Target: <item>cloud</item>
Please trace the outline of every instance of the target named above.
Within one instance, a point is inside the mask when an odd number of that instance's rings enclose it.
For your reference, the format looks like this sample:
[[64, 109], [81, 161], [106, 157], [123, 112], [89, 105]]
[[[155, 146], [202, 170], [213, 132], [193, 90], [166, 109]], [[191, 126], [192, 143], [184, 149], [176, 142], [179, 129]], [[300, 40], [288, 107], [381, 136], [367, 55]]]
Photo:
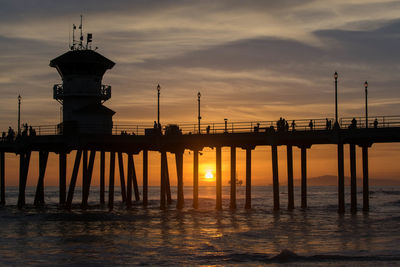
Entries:
[[[72, 1], [67, 2], [41, 1], [39, 6], [35, 0], [26, 3], [6, 0], [1, 10], [0, 39], [0, 83], [4, 100], [3, 113], [11, 114], [0, 119], [0, 124], [5, 125], [10, 117], [14, 116], [16, 94], [22, 91], [28, 120], [37, 122], [53, 120], [57, 123], [59, 105], [51, 96], [53, 84], [61, 82], [56, 71], [48, 66], [50, 60], [67, 50], [71, 23], [79, 24], [79, 14], [84, 14], [84, 30], [94, 33], [94, 46], [101, 47], [98, 51], [118, 64], [106, 74], [102, 83], [113, 85], [113, 98], [105, 104], [116, 111], [115, 120], [126, 121], [154, 121], [156, 97], [155, 86], [160, 82], [162, 86], [162, 116], [167, 121], [194, 121], [196, 117], [196, 93], [202, 91], [203, 118], [219, 120], [227, 116], [239, 120], [263, 118], [272, 119], [281, 116], [293, 117], [308, 116], [330, 116], [333, 110], [333, 85], [332, 72], [339, 71], [339, 94], [341, 115], [362, 114], [363, 92], [362, 84], [368, 79], [370, 86], [371, 112], [392, 114], [398, 112], [395, 105], [384, 100], [390, 98], [397, 99], [398, 45], [399, 15], [394, 11], [399, 4], [392, 1], [337, 1], [328, 5], [321, 1], [213, 1], [86, 1]], [[44, 114], [53, 114], [46, 120]]]

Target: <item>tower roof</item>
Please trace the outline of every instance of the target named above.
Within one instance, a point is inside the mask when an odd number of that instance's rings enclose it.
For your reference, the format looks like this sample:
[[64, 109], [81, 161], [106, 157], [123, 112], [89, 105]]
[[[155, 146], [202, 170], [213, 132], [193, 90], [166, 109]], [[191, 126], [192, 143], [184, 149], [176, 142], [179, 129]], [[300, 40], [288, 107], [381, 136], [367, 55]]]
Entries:
[[93, 63], [101, 65], [103, 65], [105, 69], [111, 69], [115, 64], [115, 63], [98, 53], [92, 50], [86, 49], [88, 50], [73, 50], [69, 51], [54, 59], [50, 61], [50, 65], [51, 67], [55, 67], [59, 66], [63, 64], [86, 63]]
[[59, 73], [62, 77], [69, 75], [82, 74], [86, 75], [89, 74], [103, 76], [107, 69], [111, 69], [115, 64], [115, 63], [98, 53], [89, 49], [84, 50], [73, 50], [69, 51], [54, 59], [50, 61], [50, 66], [56, 68]]

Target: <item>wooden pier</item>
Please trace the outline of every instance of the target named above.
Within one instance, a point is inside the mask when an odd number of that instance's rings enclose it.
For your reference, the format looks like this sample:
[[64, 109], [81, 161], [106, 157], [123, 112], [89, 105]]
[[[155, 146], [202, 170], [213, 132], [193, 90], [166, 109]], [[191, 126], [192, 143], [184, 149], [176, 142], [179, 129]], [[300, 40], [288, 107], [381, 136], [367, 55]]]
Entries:
[[[185, 150], [193, 151], [193, 208], [198, 208], [199, 178], [199, 153], [204, 147], [215, 148], [216, 158], [216, 209], [220, 210], [224, 208], [222, 204], [222, 172], [221, 149], [229, 146], [231, 159], [230, 196], [229, 209], [236, 209], [236, 148], [243, 148], [246, 152], [246, 172], [245, 209], [251, 209], [251, 177], [252, 150], [259, 146], [271, 146], [272, 156], [273, 210], [280, 210], [279, 178], [278, 159], [277, 146], [285, 146], [287, 154], [287, 180], [288, 210], [296, 208], [293, 184], [293, 146], [301, 149], [301, 201], [299, 206], [303, 209], [307, 209], [307, 151], [314, 145], [337, 145], [338, 183], [338, 212], [345, 213], [344, 160], [344, 149], [348, 146], [350, 151], [351, 203], [351, 212], [357, 212], [356, 157], [356, 146], [362, 147], [363, 193], [362, 206], [364, 211], [369, 211], [368, 158], [368, 149], [375, 143], [400, 142], [400, 126], [390, 126], [375, 128], [350, 128], [326, 129], [321, 128], [284, 131], [277, 131], [270, 127], [265, 127], [258, 129], [235, 129], [194, 134], [187, 132], [172, 134], [163, 133], [146, 135], [140, 133], [133, 135], [79, 135], [55, 134], [28, 136], [20, 136], [12, 140], [4, 139], [0, 141], [0, 198], [2, 206], [6, 204], [5, 175], [5, 153], [14, 153], [20, 156], [18, 207], [22, 208], [26, 204], [25, 193], [31, 156], [33, 152], [39, 153], [39, 174], [34, 201], [34, 205], [41, 207], [44, 203], [44, 180], [49, 153], [57, 153], [59, 158], [59, 205], [67, 209], [71, 209], [79, 171], [82, 169], [82, 196], [81, 209], [87, 209], [95, 157], [100, 154], [100, 204], [105, 206], [105, 167], [106, 163], [105, 154], [109, 153], [109, 173], [108, 206], [111, 211], [114, 205], [114, 188], [117, 160], [121, 187], [122, 201], [128, 209], [132, 207], [132, 201], [140, 201], [138, 182], [133, 155], [143, 154], [142, 200], [143, 206], [148, 205], [148, 151], [158, 151], [161, 155], [160, 198], [160, 209], [166, 209], [171, 202], [170, 178], [168, 168], [167, 153], [175, 154], [177, 182], [176, 208], [181, 210], [185, 206], [183, 190], [183, 158]], [[68, 192], [66, 182], [67, 158], [72, 151], [76, 151]], [[128, 162], [123, 162], [125, 154]]]

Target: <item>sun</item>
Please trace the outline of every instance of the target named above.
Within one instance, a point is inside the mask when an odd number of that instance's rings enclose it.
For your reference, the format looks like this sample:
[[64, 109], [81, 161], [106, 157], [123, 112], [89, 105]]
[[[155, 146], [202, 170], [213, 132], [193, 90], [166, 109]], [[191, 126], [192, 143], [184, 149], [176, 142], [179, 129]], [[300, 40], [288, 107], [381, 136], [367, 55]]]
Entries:
[[207, 171], [205, 175], [205, 178], [208, 179], [213, 179], [214, 177], [212, 172], [211, 171]]

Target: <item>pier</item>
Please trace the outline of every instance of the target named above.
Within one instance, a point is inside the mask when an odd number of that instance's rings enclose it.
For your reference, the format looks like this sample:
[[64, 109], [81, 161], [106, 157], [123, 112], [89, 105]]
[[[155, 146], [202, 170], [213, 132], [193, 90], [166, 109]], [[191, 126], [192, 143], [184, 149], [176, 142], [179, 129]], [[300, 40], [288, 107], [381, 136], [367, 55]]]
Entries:
[[[368, 149], [375, 143], [389, 143], [400, 142], [400, 116], [382, 116], [355, 118], [339, 118], [337, 112], [337, 83], [338, 75], [335, 71], [335, 118], [283, 120], [275, 121], [231, 122], [225, 119], [223, 123], [201, 123], [200, 108], [200, 91], [198, 95], [198, 123], [190, 124], [171, 124], [163, 126], [160, 123], [160, 85], [157, 86], [157, 121], [152, 125], [117, 125], [112, 118], [115, 112], [103, 104], [111, 98], [111, 86], [102, 84], [103, 75], [116, 64], [91, 48], [92, 35], [88, 34], [86, 45], [81, 31], [80, 40], [73, 40], [71, 50], [50, 61], [50, 66], [57, 70], [63, 83], [54, 85], [52, 97], [62, 105], [62, 122], [56, 125], [44, 125], [36, 126], [20, 125], [20, 109], [18, 109], [18, 132], [14, 133], [10, 127], [8, 134], [4, 132], [0, 140], [0, 197], [1, 205], [6, 205], [5, 174], [5, 153], [12, 153], [19, 156], [19, 184], [18, 207], [22, 208], [26, 204], [25, 192], [32, 153], [39, 153], [39, 172], [34, 203], [38, 207], [44, 204], [44, 182], [49, 153], [58, 154], [59, 162], [59, 206], [71, 210], [79, 172], [82, 171], [82, 185], [81, 208], [87, 210], [95, 158], [100, 156], [100, 205], [106, 205], [105, 182], [108, 177], [108, 209], [112, 210], [114, 206], [114, 192], [115, 180], [119, 177], [122, 201], [128, 209], [132, 207], [133, 201], [142, 201], [144, 207], [148, 205], [148, 152], [152, 151], [160, 153], [160, 209], [166, 209], [172, 202], [171, 187], [167, 152], [175, 155], [177, 182], [176, 209], [185, 208], [183, 189], [183, 163], [185, 151], [191, 151], [193, 156], [193, 208], [197, 209], [199, 205], [199, 154], [205, 148], [215, 148], [216, 192], [216, 210], [224, 209], [222, 202], [222, 148], [226, 147], [230, 148], [230, 209], [236, 209], [236, 149], [240, 148], [246, 151], [245, 204], [244, 208], [252, 209], [252, 151], [257, 147], [270, 145], [272, 153], [273, 209], [280, 211], [279, 168], [278, 147], [285, 146], [287, 153], [287, 183], [288, 209], [292, 210], [298, 206], [302, 209], [307, 209], [307, 152], [315, 145], [337, 145], [337, 163], [338, 213], [345, 213], [344, 158], [344, 149], [350, 148], [351, 190], [351, 212], [357, 212], [356, 155], [356, 146], [362, 147], [363, 185], [363, 211], [369, 211]], [[293, 148], [301, 149], [301, 205], [295, 204], [293, 177]], [[143, 177], [138, 177], [133, 155], [143, 154]], [[67, 186], [67, 159], [73, 151], [75, 155], [70, 182]], [[142, 200], [141, 200], [138, 179], [142, 178]], [[105, 166], [109, 164], [109, 175], [105, 174]], [[20, 107], [22, 97], [18, 96], [18, 102]], [[110, 155], [106, 163], [106, 153]], [[365, 81], [365, 91], [368, 85]]]
[[[166, 153], [174, 153], [176, 161], [177, 181], [176, 209], [184, 208], [183, 182], [183, 157], [185, 149], [193, 152], [193, 208], [198, 208], [198, 175], [199, 165], [198, 154], [204, 147], [215, 148], [216, 158], [216, 209], [230, 208], [236, 210], [236, 148], [243, 148], [246, 153], [246, 180], [245, 209], [251, 209], [251, 162], [252, 150], [259, 146], [271, 146], [272, 155], [273, 199], [273, 210], [280, 210], [278, 167], [278, 159], [277, 146], [286, 146], [288, 175], [287, 180], [288, 210], [296, 208], [293, 186], [293, 147], [301, 149], [301, 200], [299, 208], [307, 209], [307, 152], [314, 145], [337, 145], [338, 195], [338, 212], [345, 213], [344, 164], [350, 164], [351, 190], [351, 212], [357, 211], [356, 158], [355, 150], [356, 146], [362, 147], [363, 185], [363, 211], [369, 210], [368, 161], [368, 150], [375, 143], [400, 142], [400, 117], [380, 117], [381, 127], [367, 128], [360, 124], [355, 128], [349, 128], [348, 120], [342, 119], [340, 128], [327, 130], [322, 120], [314, 120], [314, 129], [308, 129], [298, 120], [296, 130], [278, 131], [273, 126], [274, 122], [231, 123], [228, 128], [223, 124], [214, 124], [211, 132], [190, 132], [191, 126], [185, 125], [177, 131], [172, 132], [167, 129], [156, 133], [145, 134], [146, 126], [132, 126], [125, 130], [120, 126], [123, 133], [131, 129], [130, 134], [115, 134], [105, 135], [89, 134], [79, 135], [49, 132], [49, 127], [38, 126], [33, 128], [38, 134], [31, 136], [18, 136], [14, 140], [1, 139], [0, 144], [0, 166], [1, 204], [6, 205], [5, 176], [5, 153], [14, 153], [20, 157], [19, 177], [19, 189], [18, 206], [22, 208], [25, 204], [25, 190], [31, 155], [37, 152], [39, 156], [39, 173], [34, 205], [39, 206], [44, 204], [44, 179], [49, 153], [56, 153], [59, 158], [59, 205], [71, 210], [79, 170], [82, 169], [82, 210], [87, 208], [95, 157], [100, 155], [100, 204], [105, 204], [105, 153], [109, 153], [109, 186], [108, 207], [113, 210], [114, 200], [114, 187], [116, 171], [120, 179], [122, 199], [127, 208], [132, 208], [132, 201], [140, 201], [138, 182], [133, 156], [143, 152], [142, 202], [145, 207], [148, 203], [148, 151], [160, 152], [161, 158], [160, 197], [160, 208], [165, 209], [171, 202], [170, 178]], [[230, 203], [229, 207], [222, 207], [221, 158], [222, 147], [229, 147], [231, 151], [231, 164]], [[66, 159], [72, 151], [76, 151], [70, 184], [66, 193]], [[350, 151], [350, 163], [344, 163], [344, 150], [347, 146]], [[123, 159], [124, 153], [127, 157], [127, 163]]]

